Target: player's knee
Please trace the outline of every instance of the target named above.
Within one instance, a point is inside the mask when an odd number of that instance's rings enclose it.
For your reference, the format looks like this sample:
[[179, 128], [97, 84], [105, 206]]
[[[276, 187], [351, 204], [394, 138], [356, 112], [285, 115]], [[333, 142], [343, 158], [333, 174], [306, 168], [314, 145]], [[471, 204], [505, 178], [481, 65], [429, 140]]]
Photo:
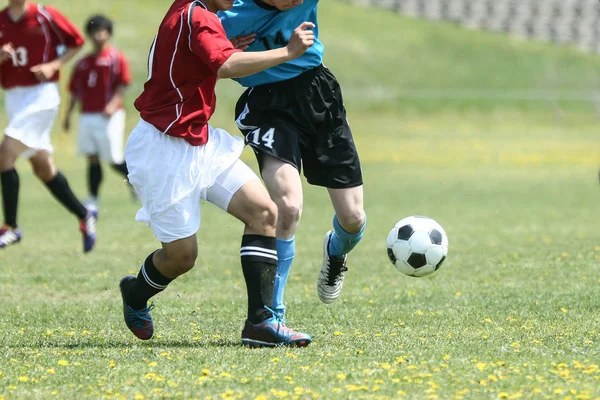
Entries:
[[17, 157], [6, 147], [8, 146], [0, 146], [0, 172], [3, 172], [9, 170], [13, 168]]
[[278, 206], [278, 221], [280, 226], [284, 229], [290, 229], [297, 224], [300, 219], [302, 211], [302, 204], [294, 199], [286, 197], [283, 197]]
[[44, 182], [50, 182], [56, 175], [57, 171], [52, 165], [44, 163], [45, 164], [33, 164], [33, 171], [37, 178]]
[[189, 251], [179, 252], [178, 253], [170, 254], [166, 257], [167, 268], [172, 276], [179, 276], [184, 274], [191, 270], [195, 266], [195, 262], [197, 257], [197, 251], [193, 251]]
[[276, 229], [278, 214], [277, 206], [268, 198], [254, 206], [247, 224], [252, 230], [260, 234], [267, 235], [273, 235]]
[[364, 210], [361, 208], [355, 208], [357, 209], [348, 210], [348, 212], [336, 215], [340, 224], [347, 232], [351, 233], [355, 233], [360, 231], [364, 224], [366, 218]]

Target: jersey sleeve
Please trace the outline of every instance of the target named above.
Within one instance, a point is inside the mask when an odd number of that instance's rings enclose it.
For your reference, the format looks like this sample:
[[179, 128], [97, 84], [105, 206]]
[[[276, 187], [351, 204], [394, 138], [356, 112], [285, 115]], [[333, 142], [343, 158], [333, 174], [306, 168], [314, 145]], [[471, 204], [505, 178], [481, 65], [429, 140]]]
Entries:
[[191, 19], [190, 48], [215, 74], [231, 55], [240, 51], [234, 48], [231, 42], [227, 37], [219, 19], [214, 14], [210, 14], [199, 7], [192, 11]]
[[120, 66], [119, 71], [119, 75], [116, 80], [118, 85], [126, 86], [130, 85], [132, 81], [130, 68], [127, 60], [125, 56], [121, 53], [119, 53], [119, 64]]
[[83, 46], [85, 41], [79, 29], [69, 20], [54, 8], [49, 6], [44, 6], [41, 10], [42, 14], [49, 19], [54, 31], [61, 43], [68, 48], [75, 48]]

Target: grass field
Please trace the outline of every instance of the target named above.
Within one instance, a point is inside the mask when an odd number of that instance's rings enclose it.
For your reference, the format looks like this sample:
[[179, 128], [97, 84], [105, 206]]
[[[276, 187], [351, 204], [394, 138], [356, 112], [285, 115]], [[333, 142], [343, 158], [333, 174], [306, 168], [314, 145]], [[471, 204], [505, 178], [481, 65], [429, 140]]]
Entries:
[[[343, 296], [329, 307], [319, 303], [315, 285], [320, 265], [322, 235], [329, 229], [332, 210], [324, 190], [306, 186], [304, 215], [297, 237], [298, 252], [287, 294], [290, 326], [310, 332], [315, 342], [306, 349], [248, 350], [239, 345], [245, 306], [245, 289], [238, 261], [241, 225], [209, 204], [204, 206], [198, 266], [155, 299], [156, 337], [149, 342], [138, 342], [122, 323], [118, 281], [124, 274], [136, 272], [144, 257], [158, 245], [149, 229], [133, 220], [137, 206], [129, 203], [126, 185], [106, 169], [97, 250], [83, 256], [77, 224], [35, 180], [25, 163], [19, 162], [22, 186], [20, 221], [26, 239], [19, 245], [0, 253], [0, 399], [196, 398], [493, 399], [497, 398], [600, 399], [600, 241], [598, 218], [600, 211], [598, 119], [589, 103], [562, 104], [558, 114], [553, 104], [435, 102], [409, 103], [393, 95], [396, 88], [512, 87], [591, 90], [598, 79], [599, 58], [545, 45], [515, 42], [499, 36], [461, 31], [451, 26], [418, 22], [382, 12], [323, 2], [323, 38], [329, 47], [328, 62], [346, 89], [349, 114], [364, 165], [366, 209], [370, 220], [365, 238], [351, 255]], [[431, 277], [418, 279], [402, 276], [386, 259], [385, 236], [397, 220], [414, 213], [433, 217], [447, 229], [451, 251], [442, 269]], [[134, 11], [133, 2], [105, 1], [99, 7], [123, 22], [118, 28], [119, 42], [131, 55], [137, 80], [130, 97], [140, 92], [147, 46], [167, 2], [155, 0]], [[79, 195], [85, 197], [83, 160], [76, 158], [72, 139], [55, 134], [58, 163]], [[239, 87], [222, 82], [216, 124], [233, 129], [231, 112]], [[74, 19], [86, 16], [89, 10], [56, 0]], [[540, 83], [536, 65], [553, 65], [553, 78]], [[356, 33], [357, 21], [373, 27], [372, 31]], [[250, 152], [243, 156], [255, 167]]]

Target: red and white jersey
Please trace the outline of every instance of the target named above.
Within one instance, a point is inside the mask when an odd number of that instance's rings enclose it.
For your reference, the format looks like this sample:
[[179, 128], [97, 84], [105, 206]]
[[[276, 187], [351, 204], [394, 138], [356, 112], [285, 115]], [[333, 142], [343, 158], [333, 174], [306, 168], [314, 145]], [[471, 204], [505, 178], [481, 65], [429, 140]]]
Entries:
[[116, 49], [111, 47], [107, 47], [98, 54], [90, 54], [80, 60], [76, 65], [71, 78], [69, 86], [70, 93], [80, 101], [82, 113], [91, 113], [102, 112], [114, 95], [118, 86], [128, 86], [131, 82], [131, 75], [128, 63], [124, 55]]
[[[0, 46], [11, 43], [14, 50], [12, 60], [8, 60], [0, 66], [0, 84], [6, 89], [18, 86], [22, 87], [33, 86], [39, 84], [33, 73], [30, 71], [31, 67], [54, 60], [58, 57], [60, 49], [80, 47], [84, 44], [84, 40], [78, 29], [65, 17], [53, 8], [31, 3], [22, 17], [16, 21], [11, 20], [8, 7], [0, 12]], [[50, 81], [58, 81], [59, 75], [58, 71]]]
[[215, 87], [217, 80], [217, 72], [232, 54], [238, 51], [227, 38], [219, 18], [211, 12], [199, 1], [175, 0], [161, 23], [150, 52], [148, 70], [149, 76], [142, 93], [134, 104], [144, 120], [165, 134], [182, 138], [192, 145], [197, 146], [205, 144], [208, 139], [208, 121], [214, 112], [216, 103]]

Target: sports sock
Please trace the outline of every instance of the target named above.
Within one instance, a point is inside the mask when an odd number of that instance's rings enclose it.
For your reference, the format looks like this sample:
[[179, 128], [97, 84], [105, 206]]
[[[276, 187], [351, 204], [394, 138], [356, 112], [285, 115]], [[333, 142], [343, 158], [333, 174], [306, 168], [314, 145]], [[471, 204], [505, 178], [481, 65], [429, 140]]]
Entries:
[[17, 227], [17, 213], [19, 189], [19, 176], [15, 168], [11, 169], [11, 170], [0, 173], [0, 178], [2, 189], [4, 220], [5, 224], [10, 227], [15, 228]]
[[84, 205], [80, 202], [71, 190], [67, 181], [60, 171], [58, 171], [54, 179], [45, 183], [48, 188], [57, 200], [80, 219], [86, 218], [87, 210]]
[[347, 254], [359, 243], [363, 236], [367, 221], [365, 213], [365, 221], [359, 232], [353, 234], [349, 233], [343, 229], [335, 215], [333, 219], [333, 225], [334, 231], [331, 237], [328, 250], [330, 256], [340, 257]]
[[128, 170], [127, 166], [125, 162], [120, 163], [122, 164], [111, 164], [111, 167], [116, 171], [122, 175], [126, 178], [127, 178], [128, 174]]
[[149, 299], [167, 288], [168, 284], [174, 280], [164, 276], [155, 266], [153, 262], [154, 251], [146, 259], [141, 267], [134, 284], [130, 288], [126, 295], [126, 301], [129, 307], [135, 310], [140, 310], [146, 307]]
[[242, 268], [247, 287], [248, 305], [247, 319], [252, 323], [257, 324], [271, 317], [271, 312], [264, 307], [271, 305], [273, 297], [273, 289], [277, 264], [276, 238], [251, 234], [247, 234], [242, 237], [240, 253]]
[[274, 292], [272, 304], [274, 311], [281, 315], [285, 315], [284, 296], [285, 287], [287, 283], [288, 275], [292, 265], [295, 255], [295, 238], [287, 240], [277, 239], [276, 244], [278, 262], [275, 279], [274, 288]]
[[100, 164], [95, 164], [91, 163], [93, 164], [89, 164], [88, 173], [88, 187], [90, 195], [94, 198], [98, 198], [99, 188], [103, 178], [102, 168]]

